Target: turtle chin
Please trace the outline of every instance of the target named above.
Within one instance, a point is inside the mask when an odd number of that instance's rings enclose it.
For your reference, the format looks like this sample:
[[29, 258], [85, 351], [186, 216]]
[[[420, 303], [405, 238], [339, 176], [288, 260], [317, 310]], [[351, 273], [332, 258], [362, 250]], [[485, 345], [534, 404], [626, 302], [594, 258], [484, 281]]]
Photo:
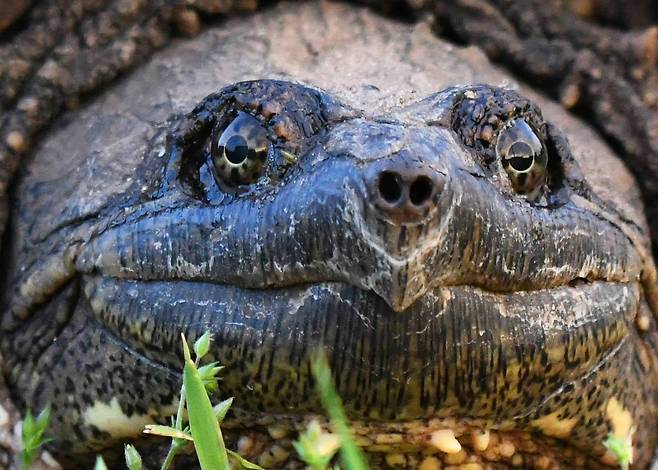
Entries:
[[[84, 276], [83, 289], [96, 321], [111, 335], [135, 353], [146, 358], [141, 374], [176, 373], [180, 366], [180, 332], [193, 339], [209, 329], [214, 335], [212, 358], [227, 367], [221, 385], [222, 395], [236, 397], [235, 416], [226, 425], [252, 429], [268, 425], [273, 417], [294, 427], [305, 416], [322, 413], [310, 374], [309, 360], [315, 349], [327, 350], [336, 385], [351, 419], [368, 429], [380, 422], [381, 433], [413, 422], [417, 440], [445, 422], [461, 423], [463, 429], [481, 427], [543, 433], [585, 447], [592, 434], [606, 437], [607, 425], [596, 418], [596, 403], [602, 405], [617, 390], [597, 390], [602, 381], [607, 381], [615, 364], [627, 360], [630, 313], [638, 310], [639, 288], [636, 284], [595, 282], [531, 292], [493, 293], [472, 286], [449, 286], [432, 289], [402, 313], [396, 312], [378, 294], [346, 283], [330, 282], [264, 289], [249, 289], [207, 282], [170, 280], [156, 281], [125, 280], [99, 276]], [[596, 389], [588, 403], [576, 399]]]

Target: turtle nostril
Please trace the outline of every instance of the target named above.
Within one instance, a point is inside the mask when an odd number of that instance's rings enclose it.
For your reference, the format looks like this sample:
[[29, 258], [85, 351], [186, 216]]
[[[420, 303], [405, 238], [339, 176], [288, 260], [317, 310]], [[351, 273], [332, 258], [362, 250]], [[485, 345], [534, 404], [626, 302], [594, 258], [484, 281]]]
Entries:
[[437, 217], [440, 198], [446, 183], [446, 176], [421, 160], [415, 157], [411, 158], [397, 156], [389, 160], [378, 160], [367, 167], [363, 178], [365, 193], [369, 207], [373, 209], [378, 218], [397, 226], [419, 224], [426, 220]]
[[421, 205], [429, 199], [431, 198], [433, 190], [433, 182], [429, 177], [425, 176], [418, 176], [413, 182], [410, 187], [409, 192], [409, 196], [412, 203], [417, 206]]
[[389, 203], [393, 203], [399, 200], [402, 193], [401, 182], [400, 177], [397, 173], [389, 171], [385, 171], [380, 174], [378, 185], [379, 192], [382, 198]]

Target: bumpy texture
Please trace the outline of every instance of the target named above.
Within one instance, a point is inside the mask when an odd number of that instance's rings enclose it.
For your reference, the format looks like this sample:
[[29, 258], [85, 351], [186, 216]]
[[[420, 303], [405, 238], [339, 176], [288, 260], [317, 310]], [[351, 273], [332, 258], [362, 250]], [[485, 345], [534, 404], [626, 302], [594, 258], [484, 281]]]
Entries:
[[[641, 204], [630, 176], [592, 132], [525, 88], [521, 94], [489, 87], [458, 87], [416, 102], [447, 85], [510, 80], [473, 49], [455, 49], [433, 38], [427, 26], [405, 27], [345, 7], [324, 5], [266, 11], [252, 19], [233, 22], [164, 52], [116, 90], [69, 119], [38, 150], [16, 186], [16, 203], [7, 245], [9, 281], [2, 326], [10, 380], [35, 407], [55, 397], [57, 426], [67, 431], [59, 449], [92, 450], [133, 436], [142, 424], [169, 410], [177, 385], [177, 332], [184, 329], [192, 336], [211, 325], [221, 340], [215, 356], [245, 373], [226, 376], [226, 390], [242, 398], [233, 418], [232, 442], [269, 465], [295, 465], [266, 432], [276, 420], [286, 433], [302, 424], [282, 403], [301, 411], [317, 412], [304, 365], [314, 345], [330, 345], [336, 377], [363, 445], [389, 465], [444, 464], [599, 465], [608, 458], [600, 445], [608, 430], [624, 436], [634, 424], [637, 464], [649, 461], [655, 433], [655, 328], [650, 309], [655, 280]], [[266, 179], [244, 194], [221, 187], [206, 153], [225, 115], [238, 111], [251, 113], [267, 128], [279, 151], [268, 156]], [[534, 203], [517, 194], [483, 142], [495, 141], [507, 119], [522, 116], [540, 136], [554, 164], [544, 199]], [[374, 182], [382, 174], [393, 175], [393, 191], [424, 180], [432, 189], [414, 202], [396, 200]], [[464, 446], [462, 453], [427, 455], [432, 433], [450, 428]], [[278, 82], [239, 84], [204, 98], [229, 83], [260, 76], [298, 80], [327, 89], [327, 93]], [[481, 450], [475, 429], [490, 429], [491, 447]], [[270, 287], [265, 295], [241, 287]], [[217, 319], [216, 310], [234, 313]], [[559, 129], [568, 129], [569, 144]]]

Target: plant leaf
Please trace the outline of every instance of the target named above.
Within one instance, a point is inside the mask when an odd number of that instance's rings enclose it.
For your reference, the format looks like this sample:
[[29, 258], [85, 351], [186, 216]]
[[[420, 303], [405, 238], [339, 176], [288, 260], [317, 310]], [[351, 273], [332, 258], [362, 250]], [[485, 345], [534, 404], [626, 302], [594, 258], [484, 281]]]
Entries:
[[347, 470], [367, 470], [368, 468], [365, 458], [360, 450], [356, 445], [353, 438], [344, 413], [341, 400], [334, 387], [331, 375], [331, 371], [324, 351], [320, 351], [312, 357], [311, 368], [313, 373], [323, 406], [329, 415], [332, 424], [339, 436], [341, 445], [340, 452], [341, 458]]
[[218, 422], [221, 423], [229, 410], [231, 406], [233, 401], [233, 397], [227, 398], [229, 399], [224, 400], [213, 407], [213, 411]]
[[227, 449], [228, 454], [233, 458], [238, 461], [241, 468], [252, 470], [266, 470], [260, 466], [249, 461], [245, 459], [236, 452]]
[[128, 444], [124, 446], [124, 455], [126, 464], [129, 470], [142, 470], [142, 460], [140, 455], [133, 445]]
[[633, 431], [632, 429], [627, 437], [623, 439], [616, 436], [612, 433], [609, 433], [608, 437], [603, 443], [606, 448], [614, 455], [618, 462], [621, 469], [623, 470], [627, 470], [632, 462], [633, 449], [632, 446], [632, 437]]
[[205, 386], [206, 390], [213, 392], [217, 390], [217, 383], [219, 379], [215, 376], [223, 369], [223, 366], [217, 366], [218, 362], [213, 362], [208, 364], [198, 367], [198, 372]]
[[51, 408], [48, 404], [39, 414], [36, 419], [35, 423], [38, 430], [40, 434], [44, 433], [49, 425], [51, 416]]
[[94, 470], [108, 470], [106, 465], [102, 457], [99, 455], [98, 457], [97, 455], [96, 461], [94, 466]]
[[159, 425], [146, 425], [143, 432], [147, 434], [150, 434], [191, 441], [193, 440], [192, 436], [189, 434], [169, 426]]
[[49, 404], [39, 413], [36, 419], [29, 408], [22, 423], [21, 436], [23, 448], [21, 452], [21, 458], [22, 468], [27, 469], [36, 459], [40, 447], [52, 439], [44, 438], [44, 434], [49, 426], [51, 414], [51, 409]]
[[195, 341], [194, 348], [195, 354], [198, 359], [200, 359], [208, 353], [209, 349], [210, 343], [212, 339], [210, 332], [206, 331], [202, 336]]
[[229, 468], [228, 458], [220, 428], [202, 380], [191, 358], [189, 348], [183, 334], [183, 344], [185, 360], [183, 379], [186, 395], [187, 408], [190, 428], [200, 466], [204, 470], [225, 470]]
[[298, 455], [307, 465], [316, 470], [326, 470], [335, 454], [341, 445], [337, 435], [324, 432], [316, 420], [312, 420], [307, 426], [306, 430], [299, 435], [299, 439], [292, 443]]

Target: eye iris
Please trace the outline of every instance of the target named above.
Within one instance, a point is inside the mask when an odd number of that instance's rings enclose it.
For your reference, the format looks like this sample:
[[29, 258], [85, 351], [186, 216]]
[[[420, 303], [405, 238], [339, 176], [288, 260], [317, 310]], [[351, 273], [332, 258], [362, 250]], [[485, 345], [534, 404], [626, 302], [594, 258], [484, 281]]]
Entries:
[[269, 147], [268, 133], [259, 120], [250, 114], [241, 111], [214, 131], [211, 146], [211, 153], [214, 172], [217, 181], [227, 188], [255, 183], [263, 173]]
[[519, 193], [524, 194], [531, 200], [539, 197], [542, 189], [547, 182], [547, 155], [544, 147], [539, 138], [526, 121], [519, 118], [511, 121], [500, 131], [496, 144], [496, 153], [514, 188]]
[[225, 154], [227, 159], [232, 163], [236, 165], [242, 163], [247, 157], [249, 153], [249, 147], [246, 141], [242, 136], [238, 135], [233, 135], [227, 140], [225, 147]]

